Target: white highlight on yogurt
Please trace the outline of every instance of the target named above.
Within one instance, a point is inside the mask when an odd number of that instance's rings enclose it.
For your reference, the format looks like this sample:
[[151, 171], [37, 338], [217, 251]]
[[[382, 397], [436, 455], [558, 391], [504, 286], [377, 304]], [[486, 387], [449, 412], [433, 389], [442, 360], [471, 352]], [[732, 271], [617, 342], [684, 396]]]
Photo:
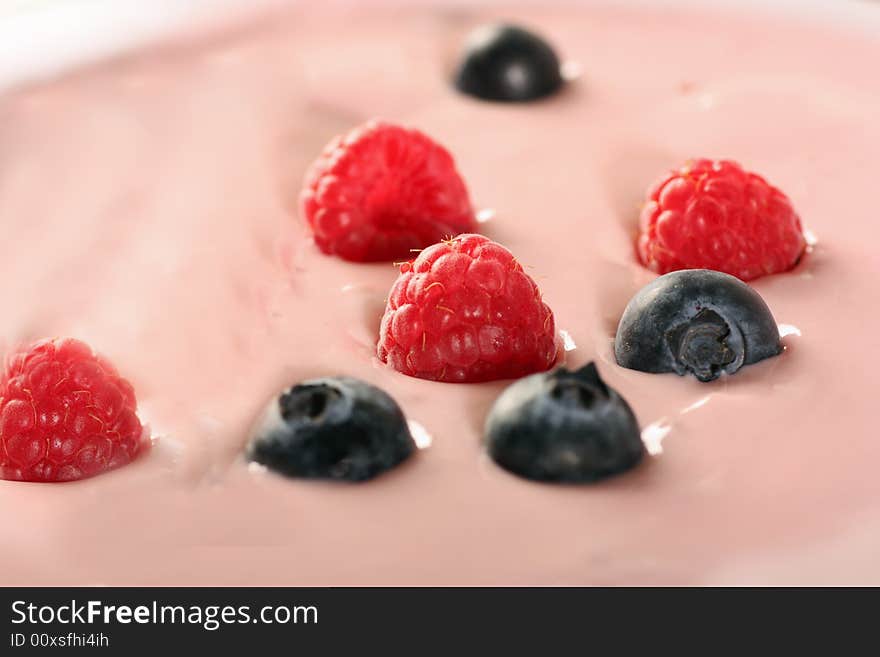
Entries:
[[644, 427], [641, 433], [641, 437], [647, 451], [652, 457], [663, 453], [662, 442], [671, 430], [671, 426], [664, 417]]
[[566, 352], [574, 351], [577, 347], [577, 346], [573, 338], [567, 331], [560, 329], [559, 334], [562, 339], [563, 343], [563, 347]]
[[409, 430], [418, 449], [424, 449], [430, 446], [433, 442], [433, 438], [423, 425], [413, 420], [408, 420], [407, 422]]
[[683, 415], [699, 408], [706, 404], [712, 396], [711, 394], [705, 396], [683, 409], [680, 413]]
[[784, 338], [791, 335], [795, 336], [800, 337], [802, 334], [801, 330], [797, 327], [791, 324], [779, 324], [778, 327], [780, 338]]
[[572, 81], [578, 79], [582, 74], [583, 68], [578, 62], [571, 60], [562, 63], [560, 67], [560, 74], [564, 81]]
[[268, 471], [268, 469], [265, 465], [258, 463], [254, 461], [250, 461], [247, 465], [247, 468], [250, 473], [256, 475], [262, 475]]
[[475, 218], [478, 223], [485, 223], [491, 220], [496, 216], [496, 212], [494, 208], [485, 208], [478, 211]]

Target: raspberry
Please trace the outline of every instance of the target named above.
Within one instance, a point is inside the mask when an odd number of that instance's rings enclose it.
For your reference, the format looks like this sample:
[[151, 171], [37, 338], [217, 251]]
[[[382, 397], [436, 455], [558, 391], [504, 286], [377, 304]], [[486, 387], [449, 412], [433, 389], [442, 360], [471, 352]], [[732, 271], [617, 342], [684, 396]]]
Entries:
[[322, 251], [352, 261], [390, 261], [410, 258], [413, 251], [461, 233], [476, 231], [475, 219], [465, 184], [455, 168], [451, 155], [442, 147], [420, 132], [381, 122], [369, 122], [330, 143], [308, 172], [300, 200], [302, 212], [314, 234], [315, 242]]
[[474, 382], [517, 377], [548, 369], [554, 364], [557, 350], [553, 312], [542, 300], [539, 289], [508, 250], [483, 236], [467, 234], [429, 247], [414, 260], [400, 265], [400, 275], [391, 289], [381, 326], [377, 352], [380, 359], [404, 374], [425, 379], [452, 382]]
[[639, 258], [646, 267], [660, 274], [683, 269], [712, 269], [733, 275], [744, 281], [792, 269], [807, 247], [800, 220], [787, 197], [759, 175], [746, 171], [736, 162], [700, 159], [688, 163], [679, 170], [673, 171], [651, 188], [648, 200], [641, 213], [637, 250]]
[[40, 341], [9, 354], [0, 384], [0, 478], [27, 481], [68, 481], [88, 477], [130, 462], [145, 446], [142, 426], [136, 414], [136, 402], [133, 389], [108, 361], [93, 353], [88, 345], [72, 338]]

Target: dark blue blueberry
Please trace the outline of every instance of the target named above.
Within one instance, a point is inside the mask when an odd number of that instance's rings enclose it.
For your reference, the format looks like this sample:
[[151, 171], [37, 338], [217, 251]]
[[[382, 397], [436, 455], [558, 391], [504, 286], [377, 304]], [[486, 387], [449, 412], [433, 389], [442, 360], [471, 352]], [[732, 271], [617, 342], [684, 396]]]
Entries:
[[563, 368], [526, 377], [509, 386], [495, 402], [486, 422], [485, 439], [489, 455], [500, 466], [517, 475], [537, 481], [578, 483], [591, 482], [631, 469], [643, 458], [644, 450], [636, 418], [625, 400], [601, 380], [595, 365], [591, 363], [576, 371], [569, 371]]
[[756, 291], [735, 277], [713, 270], [682, 270], [663, 275], [644, 287], [631, 299], [620, 321], [615, 340], [615, 353], [618, 364], [626, 368], [653, 373], [674, 372], [680, 375], [692, 374], [700, 381], [709, 382], [724, 374], [733, 374], [742, 367], [779, 354], [782, 350], [777, 325], [767, 305]]
[[519, 27], [508, 25], [493, 25], [479, 28], [470, 37], [455, 76], [455, 86], [459, 91], [484, 100], [514, 102], [534, 100], [551, 94], [560, 88], [563, 82], [560, 71], [560, 63], [554, 50], [540, 37]]
[[247, 448], [247, 459], [264, 465], [274, 471], [290, 477], [359, 481], [370, 479], [398, 465], [415, 451], [415, 446], [400, 408], [388, 394], [372, 385], [352, 378], [341, 377], [310, 380], [294, 386], [272, 401]]

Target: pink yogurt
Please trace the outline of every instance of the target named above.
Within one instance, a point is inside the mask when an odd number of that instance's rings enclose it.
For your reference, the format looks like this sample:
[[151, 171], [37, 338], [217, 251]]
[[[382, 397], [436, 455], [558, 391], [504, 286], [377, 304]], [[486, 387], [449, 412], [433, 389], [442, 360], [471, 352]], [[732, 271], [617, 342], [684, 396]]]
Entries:
[[[880, 144], [879, 32], [752, 12], [582, 7], [481, 13], [465, 10], [381, 9], [289, 9], [235, 28], [180, 41], [11, 92], [0, 100], [1, 339], [6, 344], [51, 335], [79, 336], [107, 355], [132, 382], [157, 442], [149, 455], [119, 470], [82, 482], [58, 485], [0, 482], [0, 584], [290, 585], [391, 584], [880, 584], [880, 479], [877, 475], [877, 290], [880, 273], [877, 183]], [[457, 386], [410, 379], [382, 366], [373, 355], [384, 298], [397, 272], [392, 266], [351, 264], [319, 254], [297, 216], [296, 201], [303, 170], [332, 136], [376, 116], [420, 128], [450, 148], [484, 216], [484, 232], [509, 247], [537, 281], [568, 338], [567, 365], [597, 360], [602, 376], [633, 405], [652, 456], [638, 470], [596, 486], [561, 487], [521, 481], [493, 465], [480, 451], [481, 426], [504, 382]], [[755, 281], [782, 326], [786, 353], [712, 384], [621, 369], [612, 360], [613, 329], [628, 298], [653, 276], [634, 262], [632, 243], [639, 201], [653, 178], [692, 156], [734, 158], [786, 191], [819, 242], [796, 271]], [[405, 465], [365, 486], [288, 480], [247, 466], [240, 457], [250, 424], [279, 388], [309, 376], [338, 374], [360, 377], [387, 389], [416, 424], [423, 449]], [[473, 26], [499, 16], [540, 30], [582, 74], [547, 102], [517, 106], [483, 103], [453, 92], [447, 80], [461, 37]]]

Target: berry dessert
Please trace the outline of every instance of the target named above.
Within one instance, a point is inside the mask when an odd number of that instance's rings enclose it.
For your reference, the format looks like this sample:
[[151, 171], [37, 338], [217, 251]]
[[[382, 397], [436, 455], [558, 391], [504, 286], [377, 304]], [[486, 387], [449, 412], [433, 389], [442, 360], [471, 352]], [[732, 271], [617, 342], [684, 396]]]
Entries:
[[320, 478], [357, 481], [367, 480], [398, 465], [415, 451], [415, 446], [401, 410], [391, 397], [376, 387], [355, 379], [342, 377], [311, 380], [292, 386], [270, 404], [247, 449], [247, 458], [289, 477]]
[[523, 378], [506, 389], [492, 407], [486, 423], [485, 438], [489, 455], [502, 467], [520, 476], [539, 481], [578, 483], [595, 481], [628, 470], [641, 461], [644, 448], [636, 419], [627, 402], [603, 382], [593, 362], [573, 372], [564, 368]]
[[746, 281], [791, 269], [804, 253], [806, 242], [800, 220], [786, 195], [758, 175], [744, 170], [737, 162], [701, 159], [692, 161], [658, 181], [651, 189], [641, 213], [637, 247], [640, 260], [645, 266], [661, 274], [676, 270], [705, 268], [725, 272]]
[[[880, 3], [804, 0], [792, 11], [749, 0], [716, 3], [639, 1], [507, 3], [417, 2], [300, 2], [258, 11], [256, 0], [234, 21], [217, 8], [210, 25], [193, 25], [160, 43], [4, 89], [0, 95], [0, 351], [47, 336], [77, 336], [109, 358], [136, 390], [138, 421], [150, 427], [151, 449], [134, 451], [135, 423], [129, 420], [127, 466], [68, 484], [0, 480], [4, 533], [0, 546], [0, 585], [543, 585], [880, 584], [880, 480], [876, 473], [877, 283], [880, 277], [876, 207], [880, 117]], [[519, 25], [557, 52], [565, 83], [536, 102], [492, 102], [455, 82], [466, 61], [478, 62], [467, 35], [497, 25]], [[2, 455], [5, 476], [63, 475], [49, 454], [56, 433], [35, 444], [22, 386], [9, 397]], [[45, 73], [71, 40], [20, 28], [0, 22], [4, 53], [26, 47]], [[493, 59], [484, 84], [543, 90], [542, 75], [556, 81], [556, 65]], [[84, 426], [96, 437], [112, 426], [102, 400]], [[643, 227], [638, 217], [653, 179], [689, 161], [649, 197]], [[639, 361], [621, 367], [614, 347], [628, 335]], [[103, 437], [85, 463], [117, 464]], [[689, 269], [719, 270], [745, 281], [773, 312], [729, 278]], [[103, 3], [108, 12], [131, 4], [159, 19], [158, 3]], [[127, 387], [117, 384], [126, 413], [136, 412]], [[639, 293], [647, 285], [665, 289], [663, 301]], [[322, 379], [321, 395], [293, 391]], [[258, 425], [271, 401], [276, 424]], [[39, 398], [52, 419], [54, 392]], [[88, 402], [70, 388], [71, 410]], [[646, 227], [644, 260], [636, 245]]]
[[378, 357], [395, 369], [410, 376], [446, 382], [476, 382], [517, 377], [548, 369], [556, 360], [556, 333], [553, 313], [543, 301], [538, 287], [506, 248], [481, 235], [467, 234], [434, 245], [420, 253], [417, 258], [400, 266], [400, 275], [391, 289], [379, 332]]
[[452, 157], [445, 149], [420, 132], [381, 122], [371, 122], [331, 141], [309, 171], [301, 197], [302, 212], [313, 231], [316, 244], [326, 253], [354, 261], [389, 261], [410, 256], [413, 251], [458, 234], [475, 230], [476, 225], [467, 190], [455, 167]]
[[40, 482], [70, 481], [89, 477], [128, 463], [146, 447], [143, 429], [137, 415], [137, 404], [132, 387], [107, 360], [95, 354], [88, 345], [72, 338], [40, 341], [9, 353], [0, 383], [0, 478], [5, 479]]
[[480, 99], [492, 101], [519, 102], [535, 100], [556, 92], [562, 85], [561, 65], [552, 47], [540, 37], [518, 26], [499, 24], [479, 28], [470, 35], [455, 77], [455, 85], [462, 92]]
[[618, 364], [631, 369], [654, 373], [674, 372], [680, 375], [692, 374], [702, 382], [712, 381], [724, 374], [733, 374], [742, 367], [782, 353], [778, 327], [767, 305], [757, 292], [733, 276], [712, 270], [693, 269], [669, 273], [658, 278], [640, 290], [627, 305], [619, 324], [615, 339], [615, 353]]

